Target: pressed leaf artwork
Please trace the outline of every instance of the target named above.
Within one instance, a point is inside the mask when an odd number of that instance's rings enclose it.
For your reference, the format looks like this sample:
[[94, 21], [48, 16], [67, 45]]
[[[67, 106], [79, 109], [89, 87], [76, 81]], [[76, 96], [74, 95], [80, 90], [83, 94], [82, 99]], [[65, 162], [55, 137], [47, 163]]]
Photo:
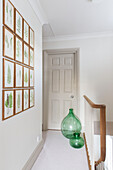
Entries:
[[4, 75], [5, 79], [5, 87], [14, 87], [14, 63], [7, 60], [4, 60], [5, 64], [4, 62], [5, 69], [5, 73], [4, 71], [5, 77]]
[[16, 113], [18, 113], [22, 111], [22, 90], [16, 90], [15, 94], [16, 92]]
[[9, 65], [8, 64], [7, 76], [7, 83], [10, 84], [11, 84], [11, 69]]
[[8, 0], [5, 0], [5, 24], [13, 30], [14, 30], [14, 8]]
[[28, 82], [29, 78], [28, 74], [29, 76], [29, 69], [25, 67], [24, 68], [24, 87], [28, 87]]
[[22, 41], [16, 37], [16, 60], [18, 60], [18, 61], [22, 62]]
[[20, 108], [20, 94], [18, 94], [17, 101], [17, 108]]
[[31, 89], [30, 92], [30, 106], [31, 108], [34, 104], [34, 89]]
[[22, 87], [22, 66], [18, 64], [16, 64], [16, 87]]
[[32, 49], [30, 49], [30, 66], [32, 66], [33, 68], [34, 64], [34, 54]]
[[22, 39], [22, 18], [20, 14], [16, 11], [16, 32]]
[[13, 99], [14, 95], [13, 97], [13, 91], [5, 91], [5, 93], [4, 91], [5, 95], [4, 99], [5, 97], [4, 106], [4, 118], [11, 117], [9, 116], [13, 115]]
[[29, 63], [29, 49], [27, 45], [25, 43], [24, 46], [24, 63], [28, 65]]
[[34, 86], [34, 71], [32, 70], [30, 70], [30, 86]]
[[33, 49], [34, 37], [34, 33], [30, 28], [30, 45]]
[[11, 32], [6, 29], [5, 30], [5, 38], [4, 36], [5, 40], [5, 48], [4, 55], [13, 59], [14, 59], [14, 36]]
[[24, 90], [24, 109], [27, 109], [29, 105], [28, 104], [28, 90]]
[[24, 39], [28, 44], [28, 39], [29, 31], [29, 27], [25, 21], [24, 22]]

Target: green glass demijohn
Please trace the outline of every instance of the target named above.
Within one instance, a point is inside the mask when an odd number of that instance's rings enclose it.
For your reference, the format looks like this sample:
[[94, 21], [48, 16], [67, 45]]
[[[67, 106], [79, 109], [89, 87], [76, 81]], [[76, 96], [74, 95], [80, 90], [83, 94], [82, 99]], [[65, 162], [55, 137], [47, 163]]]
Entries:
[[82, 137], [80, 137], [81, 130], [82, 128], [80, 120], [74, 115], [72, 107], [70, 110], [69, 108], [69, 113], [63, 120], [61, 124], [61, 131], [62, 133], [66, 138], [70, 139], [70, 145], [75, 148], [82, 148], [80, 147], [84, 146], [84, 141]]
[[81, 136], [80, 138], [80, 133], [76, 134], [75, 133], [75, 138], [74, 139], [70, 139], [70, 145], [75, 148], [79, 148], [78, 149], [83, 147], [84, 145], [84, 140]]
[[75, 137], [75, 133], [80, 133], [82, 128], [80, 120], [74, 115], [72, 107], [70, 110], [69, 108], [69, 113], [63, 120], [61, 124], [61, 131], [64, 136], [69, 139], [74, 139]]

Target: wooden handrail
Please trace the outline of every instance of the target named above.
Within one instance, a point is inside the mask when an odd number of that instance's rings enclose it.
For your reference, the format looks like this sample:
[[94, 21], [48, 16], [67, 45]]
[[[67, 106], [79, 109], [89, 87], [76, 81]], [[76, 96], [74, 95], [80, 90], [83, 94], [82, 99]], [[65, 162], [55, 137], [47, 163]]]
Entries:
[[106, 106], [102, 104], [103, 105], [94, 104], [88, 97], [84, 95], [85, 96], [83, 96], [90, 105], [92, 108], [105, 108]]
[[84, 97], [91, 107], [94, 108], [100, 109], [100, 147], [101, 145], [100, 150], [100, 154], [101, 152], [100, 159], [99, 160], [95, 162], [95, 167], [103, 161], [104, 163], [106, 156], [106, 106], [102, 104], [103, 105], [98, 104], [100, 105], [96, 104], [94, 104], [88, 97], [84, 95]]

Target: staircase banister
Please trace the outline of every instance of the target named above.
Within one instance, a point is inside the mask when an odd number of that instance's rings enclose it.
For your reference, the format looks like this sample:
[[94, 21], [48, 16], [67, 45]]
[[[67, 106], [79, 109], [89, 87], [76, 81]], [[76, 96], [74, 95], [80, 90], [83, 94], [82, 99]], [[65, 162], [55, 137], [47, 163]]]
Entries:
[[95, 161], [95, 167], [102, 162], [104, 162], [106, 157], [106, 105], [102, 104], [96, 104], [91, 101], [86, 95], [83, 96], [85, 99], [89, 104], [92, 108], [100, 109], [100, 147], [101, 145], [100, 150], [100, 155], [101, 153], [99, 160], [97, 161]]

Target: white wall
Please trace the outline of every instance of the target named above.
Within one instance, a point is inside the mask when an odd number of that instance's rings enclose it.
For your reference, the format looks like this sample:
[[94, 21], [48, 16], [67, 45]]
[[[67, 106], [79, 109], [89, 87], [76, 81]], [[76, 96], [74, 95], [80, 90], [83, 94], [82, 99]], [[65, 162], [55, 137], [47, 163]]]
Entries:
[[53, 41], [44, 42], [43, 45], [43, 49], [51, 49], [72, 48], [79, 48], [80, 50], [80, 101], [80, 118], [83, 124], [84, 120], [84, 102], [83, 95], [87, 95], [93, 102], [98, 103], [104, 103], [107, 107], [107, 120], [112, 121], [113, 121], [113, 37], [103, 37], [99, 38], [91, 38], [75, 40], [61, 41]]
[[[2, 120], [2, 61], [1, 56], [2, 56], [1, 52], [2, 35], [1, 36], [2, 29], [1, 24], [0, 24], [0, 170], [22, 170], [23, 167], [35, 149], [38, 145], [37, 138], [39, 136], [41, 141], [42, 131], [42, 27], [34, 12], [29, 3], [28, 0], [10, 0], [19, 11], [34, 30], [35, 32], [35, 107], [32, 108], [22, 113], [7, 120], [3, 121]], [[2, 13], [0, 13], [0, 23], [1, 23], [2, 23], [1, 18], [2, 20]], [[0, 0], [0, 4], [1, 4], [1, 0]]]

